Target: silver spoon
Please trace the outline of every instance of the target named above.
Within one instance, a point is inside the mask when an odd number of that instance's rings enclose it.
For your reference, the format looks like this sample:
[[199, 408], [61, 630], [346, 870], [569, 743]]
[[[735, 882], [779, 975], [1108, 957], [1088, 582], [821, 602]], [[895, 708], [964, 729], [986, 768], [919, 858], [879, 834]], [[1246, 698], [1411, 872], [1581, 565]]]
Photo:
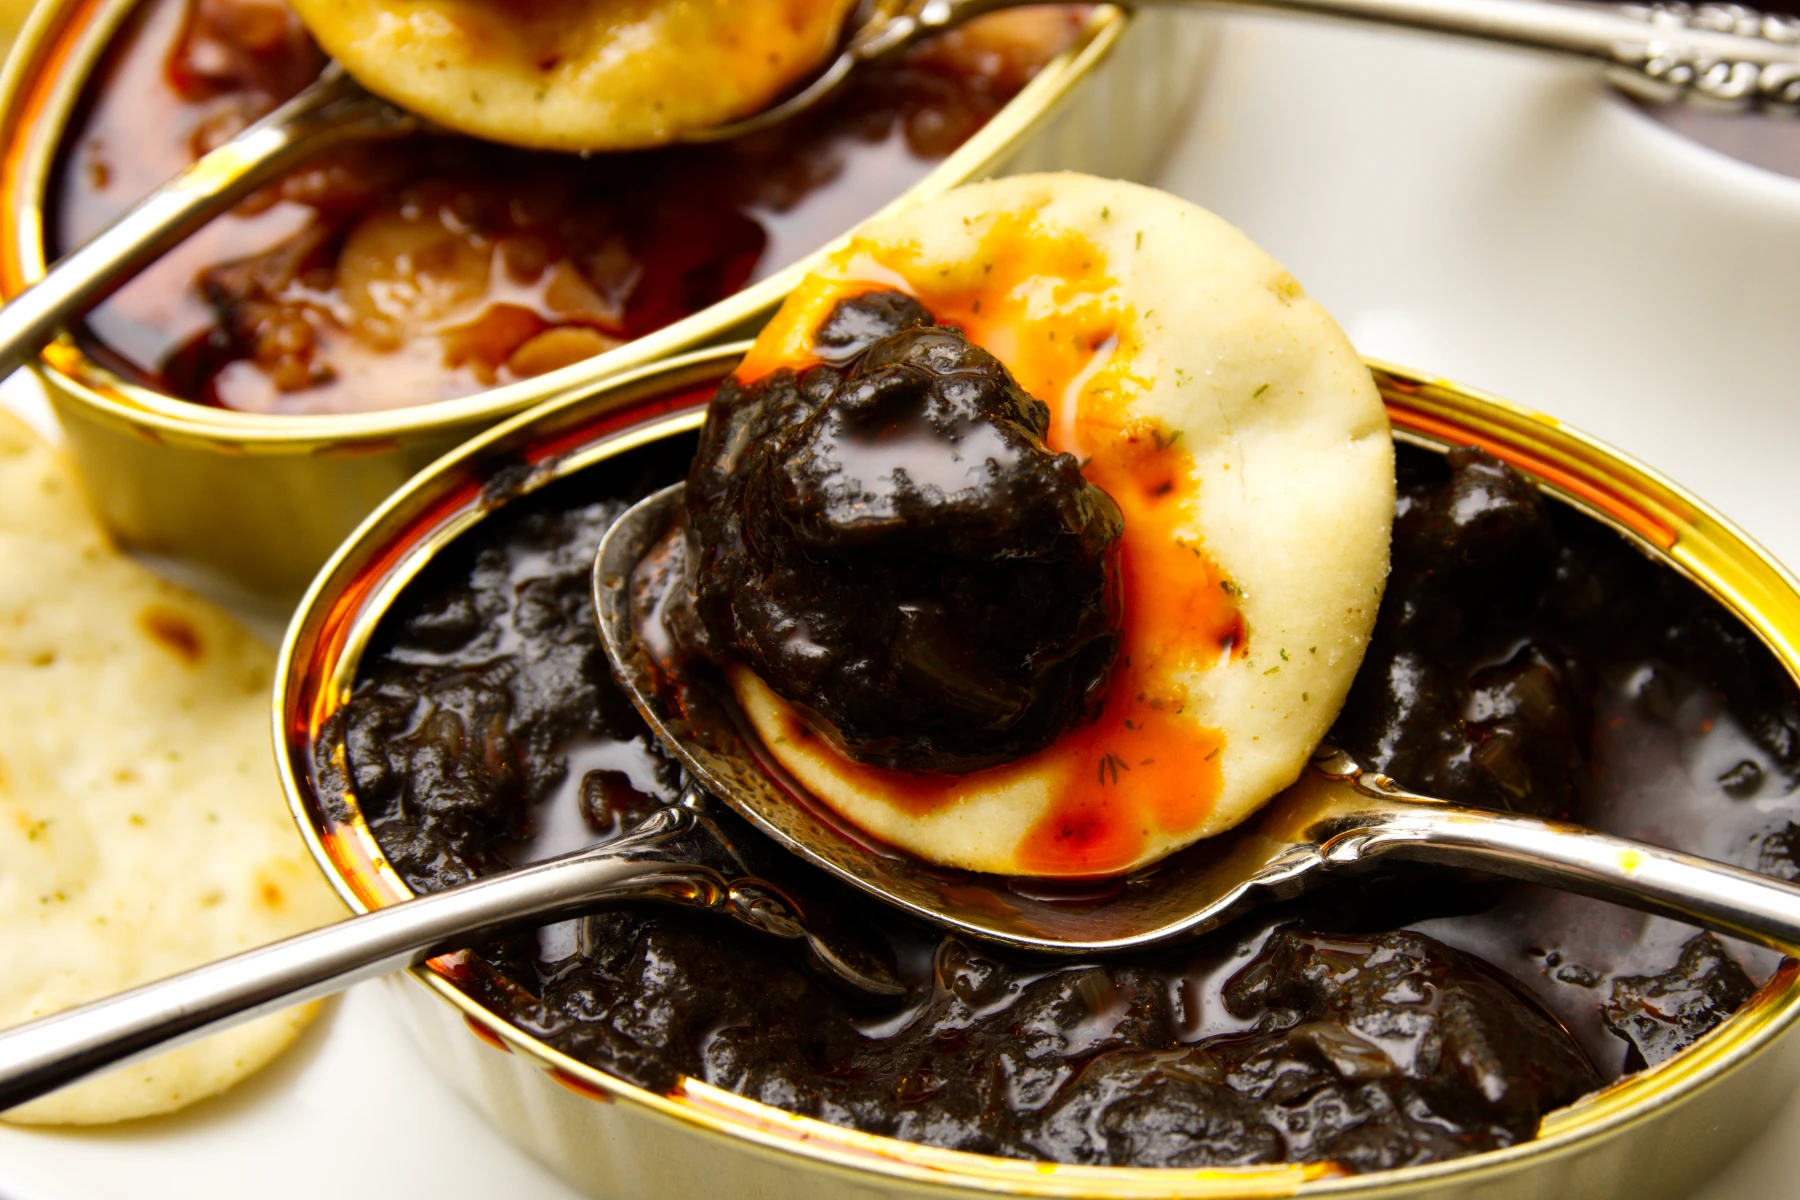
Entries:
[[[1336, 18], [1495, 42], [1587, 59], [1605, 66], [1613, 81], [1651, 99], [1671, 100], [1694, 94], [1717, 104], [1782, 111], [1800, 110], [1800, 18], [1762, 14], [1733, 5], [1659, 4], [1649, 7], [1569, 3], [1562, 0], [1135, 0], [1140, 4], [1246, 8]], [[400, 137], [422, 128], [421, 119], [374, 95], [334, 63], [309, 87], [160, 187], [0, 309], [0, 378], [13, 372], [72, 322], [189, 234], [263, 184], [335, 144]], [[857, 65], [885, 57], [979, 15], [1042, 0], [876, 0], [866, 21], [846, 35], [841, 52], [807, 86], [785, 100], [746, 120], [692, 133], [682, 141], [716, 141], [770, 127], [820, 103], [844, 84]]]
[[671, 536], [682, 511], [683, 485], [674, 485], [633, 506], [608, 531], [597, 554], [594, 589], [601, 631], [616, 677], [651, 727], [700, 783], [782, 847], [886, 904], [976, 938], [1031, 952], [1064, 955], [1143, 948], [1216, 928], [1251, 909], [1390, 858], [1447, 864], [1577, 892], [1786, 950], [1800, 949], [1800, 889], [1742, 869], [1563, 823], [1458, 806], [1409, 792], [1384, 776], [1364, 772], [1342, 751], [1322, 746], [1299, 781], [1271, 802], [1254, 822], [1116, 882], [1083, 888], [942, 870], [867, 842], [816, 804], [765, 755], [725, 689], [680, 668], [661, 629], [661, 604], [681, 569], [681, 540]]
[[0, 1112], [104, 1069], [123, 1065], [283, 1008], [324, 996], [506, 932], [582, 915], [609, 901], [652, 900], [726, 915], [760, 933], [805, 943], [818, 965], [850, 990], [877, 997], [897, 997], [905, 992], [888, 962], [842, 928], [831, 905], [813, 901], [798, 881], [771, 882], [763, 869], [786, 857], [735, 834], [735, 818], [715, 812], [703, 795], [689, 787], [678, 803], [656, 812], [631, 833], [608, 843], [395, 904], [0, 1032]]

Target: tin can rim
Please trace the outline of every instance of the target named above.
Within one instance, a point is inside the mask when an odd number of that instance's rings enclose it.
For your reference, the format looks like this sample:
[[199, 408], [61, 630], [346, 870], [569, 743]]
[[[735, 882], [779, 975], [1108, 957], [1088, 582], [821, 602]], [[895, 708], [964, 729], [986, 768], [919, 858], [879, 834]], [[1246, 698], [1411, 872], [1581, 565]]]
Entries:
[[[1800, 1019], [1800, 963], [1790, 957], [1745, 1007], [1682, 1053], [1546, 1116], [1537, 1138], [1502, 1150], [1391, 1171], [1345, 1176], [1324, 1163], [1202, 1170], [1082, 1166], [1017, 1161], [917, 1145], [797, 1116], [689, 1079], [665, 1096], [619, 1080], [532, 1037], [464, 994], [453, 982], [454, 963], [413, 969], [415, 978], [457, 1009], [483, 1039], [525, 1056], [566, 1086], [595, 1098], [625, 1101], [686, 1127], [778, 1157], [865, 1178], [869, 1173], [973, 1191], [1015, 1195], [1198, 1198], [1364, 1195], [1440, 1183], [1473, 1184], [1543, 1160], [1572, 1156], [1694, 1094], [1747, 1061]], [[612, 412], [617, 422], [564, 456], [535, 460], [542, 483], [654, 439], [698, 427], [701, 413], [692, 407], [631, 407], [721, 378], [749, 345], [734, 342], [631, 372], [589, 395], [564, 397], [514, 417], [438, 460], [371, 514], [316, 577], [288, 630], [278, 661], [273, 710], [274, 738], [282, 785], [301, 835], [334, 888], [356, 912], [408, 895], [365, 827], [327, 833], [309, 796], [311, 745], [325, 717], [346, 699], [360, 653], [379, 615], [436, 549], [481, 519], [478, 464], [511, 456], [545, 434], [566, 433], [578, 417]], [[1790, 676], [1800, 682], [1800, 580], [1722, 515], [1659, 472], [1547, 415], [1429, 374], [1370, 360], [1398, 439], [1427, 446], [1476, 443], [1527, 471], [1551, 494], [1618, 530], [1654, 557], [1693, 580], [1752, 629]], [[397, 534], [434, 513], [440, 521], [427, 535], [391, 553]], [[382, 566], [356, 596], [339, 594], [344, 581], [378, 558]], [[349, 849], [385, 881], [345, 870], [343, 836], [363, 842]], [[433, 507], [453, 484], [464, 490], [461, 513]]]
[[[50, 345], [32, 367], [70, 401], [114, 426], [145, 431], [163, 440], [271, 452], [308, 453], [349, 443], [380, 441], [484, 424], [742, 332], [768, 313], [821, 259], [847, 243], [846, 233], [743, 290], [674, 324], [569, 367], [458, 398], [405, 408], [353, 414], [255, 414], [196, 404], [126, 379], [89, 358], [67, 333]], [[67, 0], [35, 7], [0, 75], [0, 280], [0, 297], [10, 298], [46, 271], [46, 210], [55, 159], [91, 68], [139, 0]], [[913, 185], [864, 219], [884, 217], [995, 171], [1111, 53], [1131, 18], [1126, 10], [1103, 3], [1092, 11], [1079, 41], [1048, 64], [971, 138]]]

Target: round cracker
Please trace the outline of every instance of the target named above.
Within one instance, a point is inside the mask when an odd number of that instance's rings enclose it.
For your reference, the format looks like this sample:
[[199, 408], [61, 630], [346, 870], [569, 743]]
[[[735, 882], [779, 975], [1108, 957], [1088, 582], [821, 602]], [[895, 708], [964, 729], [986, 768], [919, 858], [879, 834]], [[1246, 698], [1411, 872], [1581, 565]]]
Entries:
[[[225, 614], [105, 548], [0, 531], [0, 961], [0, 1027], [39, 1017], [339, 919], [345, 910], [321, 879], [286, 811], [274, 772], [267, 715], [273, 656]], [[5, 1120], [32, 1123], [99, 1123], [167, 1112], [232, 1086], [288, 1046], [313, 1010], [310, 1006], [266, 1018], [78, 1084], [3, 1114]]]
[[[898, 803], [879, 775], [851, 764], [821, 739], [800, 737], [792, 709], [745, 671], [736, 675], [738, 698], [771, 752], [802, 784], [854, 823], [914, 854], [950, 866], [1009, 874], [1096, 874], [1129, 870], [1240, 823], [1296, 778], [1337, 714], [1364, 654], [1385, 580], [1394, 501], [1393, 448], [1384, 408], [1366, 368], [1340, 329], [1279, 265], [1237, 229], [1195, 205], [1150, 188], [1070, 174], [1021, 176], [970, 186], [865, 229], [789, 299], [739, 370], [743, 378], [810, 360], [813, 333], [842, 294], [875, 286], [899, 286], [946, 320], [943, 296], [964, 316], [1006, 309], [1011, 318], [970, 318], [969, 330], [1052, 409], [1052, 443], [1099, 407], [1152, 438], [1181, 438], [1189, 500], [1173, 534], [1216, 563], [1219, 585], [1234, 597], [1246, 637], [1222, 653], [1195, 652], [1171, 677], [1193, 731], [1216, 734], [1215, 751], [1183, 764], [1180, 787], [1204, 776], [1209, 795], [1170, 822], [1128, 761], [1114, 765], [1124, 816], [1143, 828], [1106, 855], [1057, 861], [1034, 849], [1057, 805], [1057, 776], [1032, 760], [948, 784], [933, 804]], [[1100, 346], [1097, 321], [1115, 334], [1104, 369], [1049, 376], [1038, 348], [1085, 338]]]
[[811, 75], [831, 55], [854, 0], [543, 0], [509, 4], [496, 0], [292, 0], [293, 6], [320, 44], [367, 88], [449, 129], [500, 142], [553, 150], [624, 150], [665, 144], [684, 133], [716, 126], [758, 112]]

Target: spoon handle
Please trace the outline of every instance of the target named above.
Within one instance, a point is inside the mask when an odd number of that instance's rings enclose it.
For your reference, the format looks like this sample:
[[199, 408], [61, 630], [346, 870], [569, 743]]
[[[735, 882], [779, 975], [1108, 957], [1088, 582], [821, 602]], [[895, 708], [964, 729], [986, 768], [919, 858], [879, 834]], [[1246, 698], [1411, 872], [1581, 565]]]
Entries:
[[1327, 864], [1340, 867], [1384, 855], [1473, 869], [1586, 895], [1668, 917], [1792, 953], [1800, 950], [1800, 888], [1738, 867], [1561, 822], [1463, 807], [1406, 792], [1385, 776], [1357, 770], [1347, 756], [1314, 762], [1317, 770], [1354, 790], [1357, 796], [1334, 805], [1342, 815], [1320, 828], [1319, 853]]
[[[1642, 4], [1579, 3], [1568, 0], [1129, 0], [1128, 7], [1169, 6], [1238, 9], [1328, 18], [1466, 38], [1583, 58], [1603, 64], [1611, 82], [1649, 101], [1672, 102], [1694, 95], [1723, 106], [1793, 112], [1800, 108], [1800, 18], [1783, 14], [1767, 14], [1735, 4], [1704, 3], [1696, 7], [1674, 0]], [[850, 48], [851, 57], [877, 58], [932, 33], [995, 10], [1040, 2], [1036, 0], [906, 0], [899, 13], [872, 24]]]
[[[1228, 7], [1265, 9], [1394, 26], [1586, 58], [1606, 66], [1609, 81], [1645, 99], [1667, 103], [1695, 96], [1719, 105], [1793, 112], [1800, 103], [1800, 18], [1723, 4], [1654, 3], [1641, 5], [1575, 3], [1564, 0], [1217, 0]], [[1196, 3], [1202, 0], [1147, 0], [1152, 3]]]
[[517, 927], [576, 915], [605, 900], [647, 896], [726, 912], [756, 927], [784, 936], [782, 898], [751, 880], [729, 880], [712, 868], [678, 860], [695, 830], [694, 815], [677, 807], [661, 810], [631, 833], [608, 844], [374, 910], [327, 927], [237, 955], [0, 1033], [0, 1111], [27, 1101], [106, 1067], [121, 1065], [288, 1006], [324, 996]]
[[310, 86], [157, 189], [88, 242], [57, 261], [40, 281], [25, 289], [0, 308], [0, 379], [23, 365], [66, 326], [200, 226], [293, 165], [337, 142], [399, 136], [418, 127], [418, 119], [369, 93], [333, 64]]

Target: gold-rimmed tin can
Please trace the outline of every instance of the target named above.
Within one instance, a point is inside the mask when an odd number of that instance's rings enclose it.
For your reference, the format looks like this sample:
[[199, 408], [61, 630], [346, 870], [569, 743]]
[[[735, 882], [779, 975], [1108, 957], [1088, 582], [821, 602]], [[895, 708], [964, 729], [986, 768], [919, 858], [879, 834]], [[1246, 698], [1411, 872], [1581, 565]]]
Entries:
[[[1469, 1158], [1353, 1177], [1318, 1164], [1196, 1170], [1101, 1168], [1006, 1160], [932, 1148], [826, 1125], [690, 1080], [665, 1096], [619, 1081], [527, 1034], [460, 991], [448, 961], [393, 977], [395, 995], [412, 1031], [439, 1072], [514, 1142], [590, 1193], [613, 1198], [700, 1194], [727, 1197], [975, 1197], [997, 1195], [1126, 1198], [1364, 1197], [1643, 1200], [1679, 1197], [1721, 1167], [1761, 1126], [1800, 1079], [1800, 964], [1790, 958], [1735, 1016], [1682, 1052], [1546, 1118], [1537, 1140]], [[359, 818], [333, 822], [326, 813], [354, 811], [353, 795], [324, 796], [316, 766], [328, 720], [349, 698], [364, 648], [401, 589], [445, 546], [514, 498], [643, 446], [697, 430], [703, 402], [745, 348], [741, 344], [701, 352], [623, 376], [593, 395], [563, 398], [497, 427], [419, 475], [373, 514], [319, 575], [291, 627], [277, 668], [275, 738], [284, 787], [310, 849], [344, 900], [361, 912], [410, 895]], [[1744, 622], [1789, 676], [1800, 681], [1800, 581], [1703, 502], [1642, 465], [1542, 414], [1402, 368], [1371, 363], [1399, 440], [1435, 448], [1474, 443], [1507, 460], [1560, 500], [1622, 532], [1656, 560], [1690, 578]]]
[[[834, 242], [692, 317], [573, 366], [457, 399], [411, 408], [333, 417], [251, 414], [197, 405], [126, 379], [91, 358], [67, 336], [46, 350], [36, 368], [102, 519], [127, 546], [192, 561], [264, 596], [294, 597], [347, 532], [394, 488], [465, 438], [507, 416], [665, 358], [752, 332]], [[1206, 21], [1166, 11], [1127, 15], [1116, 8], [1096, 7], [1076, 45], [1049, 63], [1003, 110], [913, 187], [879, 211], [893, 212], [965, 182], [1012, 171], [1065, 169], [1134, 179], [1149, 171], [1203, 71], [1212, 37]], [[55, 164], [87, 78], [139, 0], [44, 0], [35, 9], [0, 79], [0, 291], [11, 297], [45, 271], [47, 209]]]

